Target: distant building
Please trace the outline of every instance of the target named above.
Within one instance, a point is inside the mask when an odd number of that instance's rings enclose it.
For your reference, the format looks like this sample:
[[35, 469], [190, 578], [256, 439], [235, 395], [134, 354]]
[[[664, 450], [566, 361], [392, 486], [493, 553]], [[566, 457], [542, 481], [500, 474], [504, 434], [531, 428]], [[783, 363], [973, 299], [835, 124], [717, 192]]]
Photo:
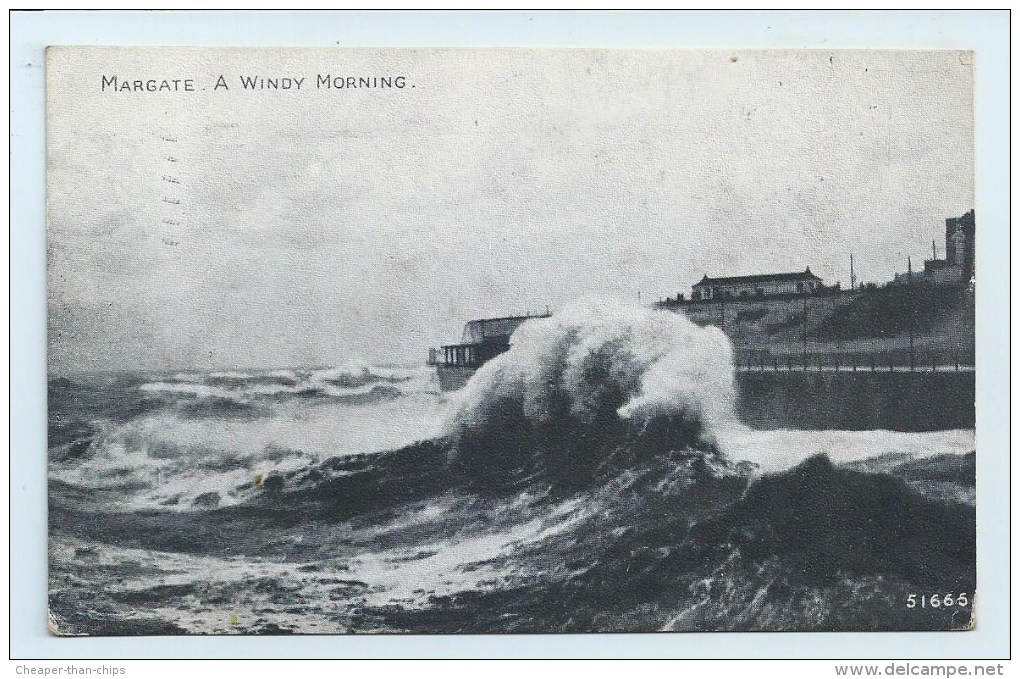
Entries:
[[972, 209], [959, 218], [946, 218], [946, 260], [950, 262], [955, 266], [961, 267], [963, 271], [963, 278], [968, 279], [974, 275], [975, 211]]
[[809, 266], [802, 272], [769, 274], [746, 276], [711, 278], [705, 275], [702, 280], [692, 286], [692, 301], [703, 301], [725, 299], [740, 299], [759, 298], [786, 295], [810, 294], [822, 288], [822, 279], [811, 272]]
[[955, 284], [969, 281], [974, 275], [975, 210], [971, 210], [959, 217], [946, 219], [946, 230], [945, 241], [946, 259], [939, 259], [934, 256], [934, 242], [933, 246], [933, 258], [925, 261], [923, 270], [894, 275], [894, 282], [898, 284], [916, 283], [941, 284]]

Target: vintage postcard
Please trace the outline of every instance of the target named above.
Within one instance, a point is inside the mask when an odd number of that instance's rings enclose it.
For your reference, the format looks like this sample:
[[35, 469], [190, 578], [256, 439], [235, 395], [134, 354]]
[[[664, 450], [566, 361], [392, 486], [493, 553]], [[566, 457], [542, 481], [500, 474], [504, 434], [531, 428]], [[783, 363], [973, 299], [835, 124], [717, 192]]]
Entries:
[[151, 48], [53, 46], [47, 55], [49, 616], [56, 635], [966, 630], [978, 623], [975, 558], [975, 211], [972, 53], [955, 51]]

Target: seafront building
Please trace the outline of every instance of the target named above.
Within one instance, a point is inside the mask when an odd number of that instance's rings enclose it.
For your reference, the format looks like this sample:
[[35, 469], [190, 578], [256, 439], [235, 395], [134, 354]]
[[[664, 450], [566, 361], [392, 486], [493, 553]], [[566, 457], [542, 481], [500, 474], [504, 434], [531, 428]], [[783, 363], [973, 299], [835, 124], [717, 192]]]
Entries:
[[[738, 300], [759, 300], [768, 298], [853, 292], [861, 287], [852, 285], [850, 290], [841, 290], [839, 284], [828, 286], [807, 266], [804, 271], [714, 278], [707, 275], [693, 285], [689, 301], [681, 294], [660, 302], [659, 306]], [[932, 285], [962, 285], [972, 281], [974, 273], [975, 211], [973, 209], [959, 217], [945, 219], [945, 259], [936, 258], [934, 241], [932, 258], [925, 261], [923, 269], [913, 270], [908, 267], [908, 272], [894, 274], [894, 278], [887, 285], [927, 284]], [[851, 282], [853, 277], [851, 261]]]
[[704, 301], [726, 299], [742, 299], [770, 297], [795, 294], [809, 294], [821, 289], [822, 279], [811, 272], [808, 266], [803, 272], [781, 273], [731, 277], [710, 278], [706, 274], [702, 280], [692, 286], [692, 301]]

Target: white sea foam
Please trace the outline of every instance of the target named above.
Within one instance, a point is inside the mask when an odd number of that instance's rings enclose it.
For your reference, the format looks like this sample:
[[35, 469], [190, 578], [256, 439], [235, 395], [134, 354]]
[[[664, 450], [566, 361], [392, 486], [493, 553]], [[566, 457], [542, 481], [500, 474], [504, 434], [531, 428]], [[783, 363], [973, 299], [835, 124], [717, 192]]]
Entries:
[[404, 394], [411, 394], [433, 391], [433, 371], [425, 366], [417, 370], [368, 366], [357, 361], [350, 361], [340, 366], [316, 370], [275, 370], [258, 373], [214, 372], [206, 374], [179, 373], [173, 376], [173, 381], [151, 381], [138, 386], [141, 391], [156, 394], [192, 396], [199, 399], [220, 398], [248, 404], [254, 399], [294, 396], [317, 396], [339, 398], [365, 396], [384, 388]]
[[946, 454], [964, 454], [975, 450], [975, 431], [970, 429], [919, 432], [820, 430], [807, 431], [786, 429], [782, 430], [761, 431], [738, 425], [720, 431], [719, 442], [722, 449], [731, 459], [748, 461], [756, 464], [761, 472], [774, 472], [788, 469], [814, 455], [825, 454], [837, 465], [885, 456], [907, 459], [918, 459]]
[[280, 405], [273, 413], [250, 418], [192, 417], [163, 411], [142, 416], [120, 425], [108, 424], [93, 444], [93, 453], [83, 459], [74, 459], [50, 465], [52, 477], [84, 487], [124, 489], [124, 504], [131, 506], [152, 506], [177, 497], [176, 508], [189, 509], [194, 498], [204, 493], [217, 492], [223, 505], [238, 502], [237, 486], [251, 482], [256, 474], [284, 473], [304, 468], [330, 457], [392, 450], [438, 434], [442, 404], [434, 395], [416, 394], [357, 406], [331, 402], [298, 402]]
[[457, 395], [458, 402], [447, 428], [451, 434], [505, 426], [520, 411], [530, 425], [544, 428], [570, 427], [580, 435], [586, 427], [600, 427], [615, 416], [637, 431], [661, 417], [689, 422], [692, 440], [678, 441], [679, 445], [710, 445], [717, 430], [735, 421], [732, 352], [728, 338], [715, 327], [699, 327], [682, 315], [607, 301], [586, 301], [569, 307], [550, 318], [528, 320], [512, 335], [510, 350], [482, 366]]
[[229, 399], [238, 396], [238, 391], [217, 386], [204, 384], [200, 382], [152, 382], [143, 384], [138, 387], [141, 391], [154, 393], [187, 394], [200, 398], [210, 398], [215, 397]]

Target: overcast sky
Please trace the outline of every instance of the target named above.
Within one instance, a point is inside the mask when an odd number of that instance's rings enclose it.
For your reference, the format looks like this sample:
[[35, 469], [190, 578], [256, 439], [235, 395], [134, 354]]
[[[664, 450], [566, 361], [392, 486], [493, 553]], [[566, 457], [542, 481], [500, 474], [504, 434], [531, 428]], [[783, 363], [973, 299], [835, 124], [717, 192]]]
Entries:
[[[356, 355], [370, 361], [423, 362], [428, 346], [457, 340], [466, 319], [556, 308], [578, 298], [595, 295], [647, 302], [685, 291], [705, 273], [714, 276], [802, 270], [808, 265], [828, 283], [849, 282], [848, 259], [852, 251], [859, 281], [882, 281], [929, 255], [934, 238], [943, 257], [944, 220], [973, 208], [972, 67], [967, 52], [933, 52], [330, 50], [159, 50], [86, 48], [51, 50], [48, 66], [48, 123], [50, 359], [54, 373], [83, 370], [331, 365]], [[123, 80], [193, 79], [195, 92], [127, 92], [101, 88], [104, 74]], [[318, 75], [407, 78], [404, 89], [316, 89]], [[240, 76], [305, 78], [299, 91], [245, 91]], [[229, 88], [213, 89], [221, 73]]]

